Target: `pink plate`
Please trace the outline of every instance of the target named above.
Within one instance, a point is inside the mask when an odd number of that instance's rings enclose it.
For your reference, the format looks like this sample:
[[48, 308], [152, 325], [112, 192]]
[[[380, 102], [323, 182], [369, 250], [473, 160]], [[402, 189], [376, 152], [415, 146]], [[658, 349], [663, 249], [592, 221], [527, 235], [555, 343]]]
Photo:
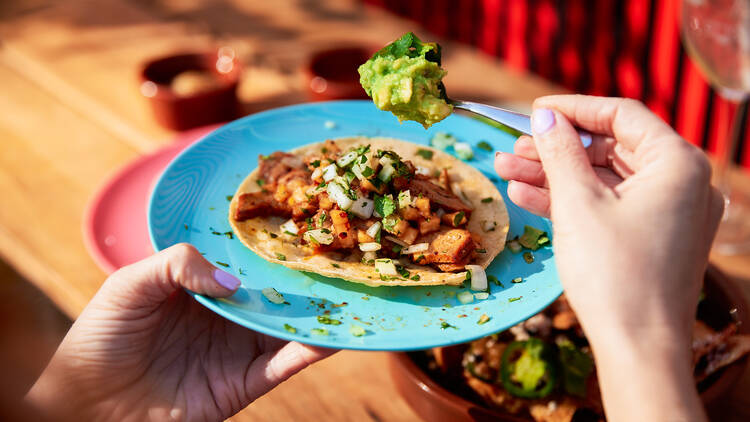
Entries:
[[155, 182], [170, 161], [185, 148], [210, 132], [218, 126], [212, 125], [188, 131], [178, 135], [173, 143], [148, 155], [141, 156], [118, 170], [100, 187], [90, 200], [85, 212], [83, 222], [83, 234], [86, 247], [95, 261], [105, 272], [110, 273], [124, 266], [140, 260], [154, 253], [148, 234], [146, 208], [150, 194]]

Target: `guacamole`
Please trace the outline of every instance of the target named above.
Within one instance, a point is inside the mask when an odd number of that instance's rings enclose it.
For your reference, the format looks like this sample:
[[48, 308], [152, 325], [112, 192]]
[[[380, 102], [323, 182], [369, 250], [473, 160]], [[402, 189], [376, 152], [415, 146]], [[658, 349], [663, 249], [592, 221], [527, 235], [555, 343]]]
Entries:
[[389, 111], [398, 117], [400, 121], [409, 120], [417, 121], [427, 128], [451, 114], [453, 107], [446, 102], [441, 80], [448, 73], [440, 67], [440, 46], [435, 43], [423, 43], [413, 33], [409, 32], [373, 55], [371, 59], [359, 67], [360, 83], [379, 109]]

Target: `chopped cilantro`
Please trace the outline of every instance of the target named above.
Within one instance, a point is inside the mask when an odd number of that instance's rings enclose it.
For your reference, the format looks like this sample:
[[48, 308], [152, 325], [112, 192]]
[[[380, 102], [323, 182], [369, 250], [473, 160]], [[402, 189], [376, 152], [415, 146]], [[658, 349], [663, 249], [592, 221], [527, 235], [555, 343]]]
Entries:
[[315, 160], [310, 163], [313, 168], [318, 168], [320, 166], [321, 162], [320, 160]]
[[445, 321], [442, 321], [441, 324], [441, 329], [444, 329], [442, 330], [449, 328], [457, 329], [458, 328], [454, 326]]
[[215, 210], [215, 207], [210, 207], [207, 209], [211, 210]]
[[374, 209], [379, 215], [383, 217], [387, 217], [393, 213], [396, 209], [396, 205], [394, 201], [390, 197], [386, 196], [382, 196], [376, 195], [374, 201]]
[[323, 210], [320, 215], [318, 219], [318, 226], [322, 226], [326, 220], [327, 219], [327, 215]]
[[279, 236], [275, 233], [271, 233], [273, 232], [269, 233], [270, 237], [272, 238], [276, 238]]
[[485, 141], [481, 141], [477, 143], [477, 147], [486, 151], [491, 152], [493, 151], [493, 147], [487, 142]]
[[256, 180], [256, 183], [259, 187], [264, 185], [265, 184], [265, 180], [260, 178]]
[[403, 247], [397, 244], [392, 247], [392, 252], [397, 253], [397, 254], [400, 253], [403, 248]]
[[286, 261], [286, 256], [280, 253], [276, 252], [275, 254], [278, 260], [285, 261]]
[[223, 235], [230, 239], [233, 239], [234, 235], [233, 236], [233, 232], [229, 231], [225, 232], [224, 231]]
[[418, 149], [416, 152], [417, 155], [427, 160], [431, 160], [433, 156], [433, 151], [425, 149]]
[[404, 267], [400, 265], [396, 265], [397, 272], [403, 277], [408, 279], [410, 276], [410, 274], [408, 270]]
[[335, 268], [340, 268], [340, 265], [335, 263], [331, 263], [331, 266]]
[[227, 195], [226, 198], [227, 201], [231, 201], [233, 199], [233, 195]]
[[484, 203], [489, 203], [493, 201], [493, 198], [491, 197], [488, 197], [481, 199], [481, 202]]
[[286, 234], [292, 236], [297, 236], [297, 235], [289, 231], [286, 231], [285, 229], [284, 234]]
[[367, 166], [362, 171], [362, 176], [364, 176], [366, 178], [370, 178], [374, 173], [373, 169], [371, 167]]
[[420, 280], [420, 276], [417, 274], [415, 274], [415, 275], [411, 277], [411, 280], [415, 281], [419, 281]]
[[504, 287], [504, 285], [498, 280], [496, 276], [489, 274], [487, 276], [488, 281], [492, 282], [501, 287]]
[[462, 211], [460, 211], [454, 216], [453, 221], [453, 225], [455, 226], [459, 226], [463, 220], [465, 215], [466, 214]]
[[229, 264], [222, 262], [218, 261], [214, 261], [217, 262], [215, 263], [221, 266], [229, 268]]
[[307, 219], [306, 217], [307, 229], [308, 230], [313, 230], [314, 228], [312, 220], [312, 217], [308, 217]]
[[243, 269], [239, 268], [238, 271], [240, 275], [246, 275], [246, 274]]
[[340, 325], [342, 322], [339, 320], [332, 318], [331, 318], [326, 315], [318, 315], [317, 318], [318, 322], [323, 324], [330, 325]]
[[510, 303], [521, 300], [522, 298], [522, 296], [518, 296], [520, 297], [509, 298], [508, 301]]
[[296, 334], [297, 330], [296, 328], [286, 323], [284, 325], [284, 329], [288, 332], [294, 334]]

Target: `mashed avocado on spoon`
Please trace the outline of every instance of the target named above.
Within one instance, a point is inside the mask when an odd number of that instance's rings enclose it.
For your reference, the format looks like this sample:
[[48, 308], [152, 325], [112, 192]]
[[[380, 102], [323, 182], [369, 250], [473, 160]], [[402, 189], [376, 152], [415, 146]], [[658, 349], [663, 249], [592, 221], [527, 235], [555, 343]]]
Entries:
[[360, 83], [379, 109], [392, 112], [401, 121], [412, 120], [420, 123], [426, 128], [442, 120], [453, 112], [453, 106], [446, 102], [444, 89], [441, 80], [448, 73], [440, 67], [441, 55], [440, 46], [436, 43], [424, 43], [413, 33], [409, 32], [377, 52], [365, 63], [359, 67]]

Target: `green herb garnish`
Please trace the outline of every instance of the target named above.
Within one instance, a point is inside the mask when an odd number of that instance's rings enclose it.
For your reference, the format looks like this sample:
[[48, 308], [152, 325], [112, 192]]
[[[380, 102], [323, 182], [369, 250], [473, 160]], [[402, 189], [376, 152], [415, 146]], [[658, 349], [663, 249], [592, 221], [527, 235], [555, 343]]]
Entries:
[[217, 264], [221, 266], [229, 268], [229, 264], [219, 261], [215, 261], [216, 263]]
[[332, 318], [331, 318], [326, 315], [318, 315], [317, 318], [318, 322], [323, 324], [330, 325], [340, 325], [342, 322], [339, 320]]
[[453, 224], [454, 226], [458, 226], [462, 221], [464, 218], [465, 214], [463, 211], [459, 211], [454, 217], [453, 220]]
[[417, 155], [427, 160], [431, 160], [433, 156], [434, 152], [430, 150], [424, 149], [418, 149], [416, 152]]
[[481, 202], [484, 203], [490, 203], [494, 200], [493, 199], [492, 197], [488, 197], [481, 199]]
[[294, 334], [298, 333], [297, 332], [297, 329], [294, 327], [286, 323], [284, 325], [284, 329], [288, 332]]
[[477, 143], [477, 147], [486, 151], [491, 152], [493, 151], [493, 149], [492, 145], [485, 141], [481, 141]]
[[227, 201], [231, 201], [233, 199], [233, 195], [227, 195], [226, 198]]
[[312, 217], [307, 217], [305, 221], [306, 221], [307, 225], [307, 230], [313, 230], [314, 228], [313, 224]]
[[396, 209], [396, 205], [394, 201], [390, 197], [386, 196], [382, 196], [376, 195], [374, 201], [374, 208], [377, 213], [384, 218], [390, 216]]
[[521, 300], [522, 298], [522, 296], [518, 296], [520, 297], [509, 298], [508, 301], [510, 303]]
[[329, 334], [327, 329], [323, 328], [312, 328], [311, 331], [312, 334], [319, 335], [327, 336]]
[[275, 254], [278, 260], [285, 261], [286, 261], [286, 256], [280, 253], [276, 252]]
[[315, 160], [310, 163], [313, 168], [318, 168], [320, 166], [321, 162], [320, 160]]
[[340, 268], [340, 265], [335, 263], [331, 263], [331, 266], [335, 268]]
[[493, 283], [501, 287], [504, 287], [504, 285], [498, 280], [496, 276], [489, 274], [487, 276], [488, 281]]
[[366, 178], [370, 178], [374, 173], [373, 169], [371, 167], [367, 166], [362, 170], [362, 175]]
[[265, 180], [263, 179], [257, 179], [256, 182], [256, 184], [260, 187], [264, 185], [265, 184]]
[[546, 232], [527, 225], [524, 225], [524, 233], [519, 237], [518, 242], [524, 247], [531, 250], [536, 250], [540, 247], [541, 243], [538, 241], [543, 237], [547, 240], [542, 243], [550, 242]]
[[417, 274], [415, 274], [415, 275], [411, 277], [411, 280], [415, 281], [419, 281], [420, 280], [420, 276]]
[[452, 325], [445, 321], [442, 321], [441, 324], [441, 329], [445, 329], [449, 328], [458, 329], [458, 328]]

